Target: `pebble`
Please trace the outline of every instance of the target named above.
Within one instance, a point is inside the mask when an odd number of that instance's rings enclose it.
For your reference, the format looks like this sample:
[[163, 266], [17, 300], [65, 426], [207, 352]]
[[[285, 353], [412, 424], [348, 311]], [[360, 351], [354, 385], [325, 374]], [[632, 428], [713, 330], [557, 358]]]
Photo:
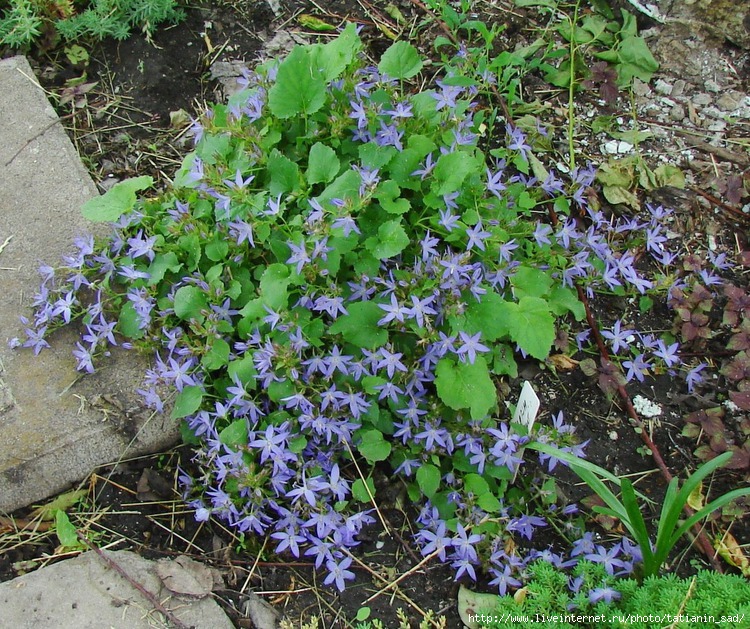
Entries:
[[686, 87], [686, 81], [682, 79], [678, 79], [674, 81], [672, 86], [672, 90], [670, 95], [674, 98], [681, 96], [684, 94]]
[[613, 140], [605, 143], [602, 147], [602, 151], [608, 154], [614, 155], [615, 154], [624, 154], [628, 153], [633, 150], [633, 145], [627, 142], [619, 140]]
[[716, 93], [720, 92], [722, 88], [716, 81], [712, 79], [705, 80], [704, 87], [705, 89], [710, 92]]
[[666, 96], [671, 95], [673, 90], [673, 86], [667, 82], [662, 79], [658, 79], [655, 83], [654, 87], [655, 91]]
[[729, 90], [717, 99], [716, 106], [723, 111], [735, 111], [741, 106], [745, 98], [744, 94], [735, 90]]
[[705, 93], [699, 93], [692, 97], [692, 103], [697, 106], [705, 106], [710, 104], [713, 100], [711, 96]]
[[669, 110], [669, 118], [676, 122], [682, 121], [686, 116], [686, 112], [684, 107], [680, 104], [676, 104]]
[[637, 78], [634, 78], [633, 83], [633, 92], [638, 96], [647, 96], [651, 93], [651, 89], [648, 84], [644, 82]]

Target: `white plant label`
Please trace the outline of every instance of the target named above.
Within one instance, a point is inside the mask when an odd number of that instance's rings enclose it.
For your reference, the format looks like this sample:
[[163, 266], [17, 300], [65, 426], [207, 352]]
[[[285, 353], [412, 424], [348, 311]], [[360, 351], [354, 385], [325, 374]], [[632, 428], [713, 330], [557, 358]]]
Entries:
[[513, 418], [513, 422], [522, 424], [531, 432], [535, 420], [540, 407], [540, 401], [531, 384], [527, 381], [525, 381], [519, 398]]

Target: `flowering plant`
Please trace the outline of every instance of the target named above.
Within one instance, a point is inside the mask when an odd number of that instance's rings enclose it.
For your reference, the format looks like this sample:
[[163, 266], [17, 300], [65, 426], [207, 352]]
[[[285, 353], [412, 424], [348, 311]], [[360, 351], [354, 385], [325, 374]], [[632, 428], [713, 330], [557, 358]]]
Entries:
[[[503, 593], [520, 565], [540, 555], [562, 566], [563, 558], [548, 551], [517, 557], [512, 537], [530, 538], [549, 516], [566, 517], [540, 469], [521, 470], [527, 430], [506, 420], [497, 384], [503, 376], [517, 377], [517, 356], [542, 360], [567, 340], [567, 328], [586, 314], [573, 286], [645, 292], [652, 284], [637, 272], [633, 255], [615, 253], [641, 242], [641, 223], [611, 224], [587, 199], [594, 168], [546, 168], [531, 149], [547, 142], [548, 130], [534, 118], [503, 123], [490, 105], [499, 65], [461, 51], [442, 69], [432, 89], [409, 90], [425, 63], [407, 42], [393, 43], [376, 67], [367, 65], [356, 29], [350, 24], [331, 42], [297, 47], [282, 61], [269, 61], [244, 77], [243, 90], [193, 123], [196, 148], [186, 157], [171, 189], [153, 198], [135, 199], [149, 178], [125, 181], [85, 210], [90, 219], [115, 221], [113, 236], [99, 242], [84, 237], [60, 269], [46, 268], [24, 344], [40, 351], [50, 330], [80, 318], [85, 329], [74, 353], [80, 369], [93, 372], [95, 359], [120, 340], [155, 353], [141, 393], [148, 406], [184, 420], [185, 438], [194, 445], [199, 476], [182, 478], [186, 497], [199, 519], [220, 518], [239, 531], [270, 535], [276, 551], [311, 556], [340, 590], [353, 575], [349, 551], [363, 527], [374, 522], [378, 506], [373, 469], [384, 461], [404, 480], [410, 498], [423, 504], [416, 539], [423, 553], [451, 563], [459, 578], [483, 564]], [[581, 457], [582, 449], [560, 413], [549, 426], [536, 427], [534, 438]], [[627, 572], [637, 556], [624, 544], [607, 551], [591, 543], [585, 556]], [[651, 230], [657, 230], [666, 211], [652, 209]], [[540, 464], [551, 471], [558, 459], [540, 452]], [[656, 240], [648, 249], [657, 261], [667, 254]]]

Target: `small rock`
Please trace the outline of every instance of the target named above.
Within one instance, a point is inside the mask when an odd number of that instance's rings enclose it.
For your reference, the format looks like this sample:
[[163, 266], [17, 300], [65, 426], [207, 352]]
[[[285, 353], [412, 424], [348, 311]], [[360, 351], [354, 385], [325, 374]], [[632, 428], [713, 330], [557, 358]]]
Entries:
[[633, 92], [638, 96], [647, 96], [651, 93], [651, 89], [648, 84], [644, 82], [637, 78], [634, 78], [633, 83]]
[[613, 140], [605, 143], [602, 147], [602, 151], [605, 153], [614, 155], [615, 154], [624, 154], [628, 153], [633, 150], [633, 145], [627, 142], [619, 140]]
[[675, 98], [683, 95], [686, 87], [686, 81], [682, 79], [678, 79], [674, 81], [672, 86], [671, 97]]
[[673, 89], [672, 85], [662, 79], [658, 79], [656, 82], [654, 87], [655, 91], [666, 96], [671, 95]]
[[716, 102], [717, 107], [723, 111], [734, 111], [738, 109], [744, 101], [745, 95], [742, 93], [735, 90], [731, 90], [724, 93]]
[[156, 563], [156, 572], [166, 587], [173, 593], [193, 598], [204, 598], [210, 595], [217, 580], [217, 577], [212, 569], [186, 556], [180, 556], [173, 560], [162, 560]]
[[685, 109], [681, 104], [676, 104], [669, 110], [669, 118], [676, 122], [682, 121], [686, 115]]
[[723, 119], [724, 115], [718, 108], [712, 105], [707, 107], [703, 108], [701, 112], [703, 114], [708, 118], [717, 119]]
[[700, 107], [708, 105], [712, 102], [712, 97], [705, 93], [697, 93], [692, 99], [692, 103], [696, 106], [700, 106]]
[[710, 92], [716, 93], [720, 92], [722, 88], [715, 80], [711, 79], [707, 79], [704, 84], [705, 89]]
[[245, 604], [245, 614], [253, 623], [256, 629], [275, 629], [278, 625], [280, 614], [274, 607], [253, 592], [248, 592]]

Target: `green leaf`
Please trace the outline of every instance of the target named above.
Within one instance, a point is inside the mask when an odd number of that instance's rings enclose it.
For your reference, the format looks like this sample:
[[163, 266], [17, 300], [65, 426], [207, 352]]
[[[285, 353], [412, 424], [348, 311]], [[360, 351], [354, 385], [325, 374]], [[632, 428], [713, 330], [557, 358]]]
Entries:
[[631, 36], [623, 39], [618, 50], [619, 64], [617, 67], [618, 73], [618, 83], [621, 87], [629, 85], [635, 76], [644, 82], [648, 83], [659, 68], [659, 64], [653, 56], [649, 49], [647, 44], [643, 38], [638, 36]]
[[433, 180], [431, 188], [435, 194], [440, 196], [460, 190], [464, 181], [470, 173], [478, 172], [478, 166], [473, 156], [465, 152], [454, 152], [440, 156], [433, 171]]
[[91, 199], [82, 205], [82, 215], [88, 220], [95, 222], [114, 222], [123, 214], [129, 213], [134, 207], [137, 199], [136, 192], [149, 188], [153, 185], [153, 178], [148, 175], [135, 178], [127, 179], [116, 184], [103, 195]]
[[307, 116], [319, 110], [324, 105], [326, 98], [326, 84], [323, 72], [312, 62], [310, 49], [297, 45], [280, 65], [277, 74], [277, 80], [269, 92], [268, 103], [271, 113], [276, 116], [283, 119], [291, 118], [300, 115]]
[[274, 263], [267, 267], [263, 273], [260, 280], [260, 289], [263, 303], [273, 310], [277, 310], [286, 307], [288, 298], [288, 286], [292, 280], [290, 276], [290, 270], [287, 265], [279, 263]]
[[380, 203], [381, 207], [387, 212], [391, 214], [403, 214], [409, 211], [410, 207], [410, 203], [408, 199], [400, 198], [401, 190], [394, 180], [388, 180], [379, 184], [374, 196]]
[[184, 320], [188, 320], [195, 319], [201, 322], [204, 318], [202, 311], [207, 309], [207, 302], [205, 293], [199, 288], [195, 286], [183, 286], [176, 291], [174, 298], [174, 308], [176, 316]]
[[171, 414], [171, 419], [179, 419], [195, 413], [201, 406], [203, 399], [204, 392], [201, 386], [185, 386], [182, 391], [177, 394]]
[[477, 505], [482, 509], [488, 513], [496, 513], [501, 511], [502, 505], [497, 497], [491, 493], [485, 493], [480, 496], [477, 500]]
[[85, 498], [88, 492], [84, 489], [78, 489], [69, 491], [59, 495], [48, 503], [34, 509], [29, 515], [29, 519], [39, 518], [43, 521], [49, 521], [55, 518], [58, 510], [64, 511], [72, 507]]
[[323, 21], [323, 20], [309, 14], [300, 14], [297, 19], [301, 26], [318, 32], [335, 31], [336, 27]]
[[370, 301], [358, 302], [347, 305], [348, 315], [339, 316], [329, 329], [332, 334], [341, 334], [346, 341], [358, 347], [370, 349], [375, 349], [384, 345], [388, 339], [388, 334], [386, 330], [378, 326], [378, 322], [384, 315], [384, 311], [376, 304]]
[[380, 73], [394, 79], [407, 79], [413, 77], [421, 70], [423, 63], [416, 48], [405, 41], [398, 41], [391, 45], [384, 53], [378, 66]]
[[416, 474], [416, 480], [423, 495], [430, 499], [435, 494], [440, 484], [441, 478], [440, 470], [434, 465], [430, 464], [426, 464], [418, 467]]
[[369, 463], [373, 463], [386, 460], [390, 454], [391, 450], [391, 444], [384, 440], [382, 433], [377, 430], [369, 430], [362, 433], [360, 442], [357, 447], [359, 452]]
[[520, 265], [510, 280], [515, 290], [515, 295], [518, 299], [524, 296], [541, 297], [548, 295], [553, 282], [549, 274], [542, 270], [528, 266]]
[[407, 247], [410, 241], [399, 219], [384, 222], [378, 230], [378, 235], [368, 239], [365, 243], [366, 248], [378, 259], [382, 260], [396, 256]]
[[465, 476], [464, 481], [464, 488], [467, 493], [471, 493], [476, 497], [482, 496], [490, 491], [489, 485], [483, 477], [477, 474], [471, 473]]
[[327, 183], [332, 181], [337, 175], [340, 167], [340, 163], [335, 151], [331, 148], [319, 142], [317, 142], [311, 147], [308, 160], [308, 168], [306, 174], [306, 179], [310, 185], [322, 182]]
[[231, 448], [236, 448], [242, 446], [247, 446], [248, 440], [248, 431], [247, 420], [244, 418], [240, 418], [230, 424], [219, 433], [219, 442]]
[[352, 63], [362, 46], [361, 41], [356, 31], [355, 23], [349, 22], [339, 36], [324, 45], [313, 47], [312, 54], [315, 64], [321, 71], [326, 81], [333, 81]]
[[435, 383], [439, 397], [446, 405], [455, 410], [470, 409], [471, 419], [482, 419], [497, 403], [497, 397], [495, 387], [491, 379], [485, 360], [481, 357], [477, 357], [474, 363], [455, 363], [452, 359], [446, 358], [441, 359], [436, 368], [436, 378]]
[[299, 185], [299, 169], [297, 165], [274, 148], [270, 153], [267, 164], [267, 169], [271, 177], [269, 187], [269, 191], [272, 196], [276, 197], [280, 194], [295, 191]]
[[373, 478], [368, 477], [366, 483], [360, 478], [354, 481], [352, 485], [352, 497], [356, 500], [363, 503], [371, 503], [371, 496], [375, 497], [375, 488]]
[[507, 328], [503, 321], [497, 316], [498, 310], [505, 301], [500, 295], [494, 292], [488, 292], [481, 296], [481, 301], [470, 300], [465, 311], [465, 321], [461, 328], [469, 334], [482, 333], [481, 341], [486, 342], [495, 341], [507, 333]]
[[61, 546], [69, 548], [77, 548], [83, 546], [82, 542], [79, 540], [76, 527], [71, 523], [66, 513], [62, 510], [58, 510], [55, 515], [55, 531]]
[[255, 377], [257, 373], [253, 360], [253, 355], [247, 352], [242, 358], [231, 361], [228, 366], [228, 374], [233, 380], [237, 380], [244, 385], [246, 389], [254, 389], [256, 382]]
[[214, 338], [207, 353], [202, 357], [201, 364], [204, 368], [210, 371], [214, 371], [227, 365], [229, 361], [230, 347], [226, 341], [220, 338]]
[[558, 285], [550, 291], [549, 300], [549, 305], [553, 313], [559, 316], [566, 314], [566, 312], [570, 311], [578, 322], [585, 318], [585, 307], [578, 297], [576, 291], [568, 287]]
[[547, 357], [555, 337], [554, 319], [550, 312], [549, 304], [543, 299], [536, 297], [522, 297], [518, 303], [504, 302], [499, 309], [498, 317], [502, 319], [508, 330], [509, 335], [525, 352], [538, 359], [542, 360]]
[[204, 251], [207, 258], [215, 262], [223, 261], [226, 257], [229, 249], [229, 245], [226, 239], [217, 233], [214, 237], [214, 239], [206, 244]]
[[159, 284], [163, 279], [167, 271], [175, 273], [180, 270], [182, 264], [174, 252], [170, 251], [166, 253], [160, 253], [156, 255], [148, 270], [149, 276], [148, 282], [149, 286], [153, 286]]
[[118, 331], [126, 337], [135, 340], [142, 338], [146, 331], [140, 327], [141, 319], [136, 310], [133, 302], [128, 301], [121, 308], [118, 318]]

